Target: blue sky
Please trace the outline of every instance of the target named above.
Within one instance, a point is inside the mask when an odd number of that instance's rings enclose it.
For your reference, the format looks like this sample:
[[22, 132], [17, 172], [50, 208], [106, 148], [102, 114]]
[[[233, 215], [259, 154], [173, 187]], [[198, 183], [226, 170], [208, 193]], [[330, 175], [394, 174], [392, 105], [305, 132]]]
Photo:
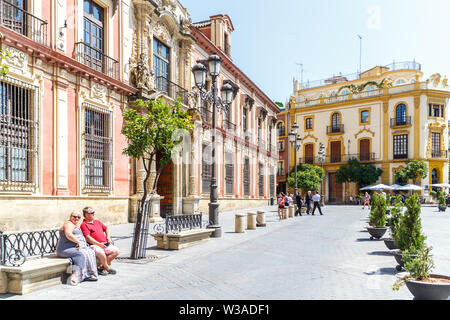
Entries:
[[229, 14], [235, 28], [232, 36], [232, 55], [234, 63], [252, 79], [272, 100], [285, 102], [292, 93], [293, 78], [301, 79], [299, 62], [303, 64], [303, 79], [313, 81], [339, 74], [350, 74], [358, 71], [360, 56], [360, 41], [357, 35], [362, 35], [362, 69], [366, 70], [376, 65], [386, 65], [395, 62], [414, 60], [422, 64], [422, 70], [426, 77], [439, 72], [443, 76], [450, 76], [450, 38], [448, 34], [450, 27], [450, 1], [446, 0], [313, 0], [210, 0], [206, 1], [192, 0], [180, 0], [181, 4], [188, 9], [193, 22], [207, 20], [210, 16], [218, 14]]

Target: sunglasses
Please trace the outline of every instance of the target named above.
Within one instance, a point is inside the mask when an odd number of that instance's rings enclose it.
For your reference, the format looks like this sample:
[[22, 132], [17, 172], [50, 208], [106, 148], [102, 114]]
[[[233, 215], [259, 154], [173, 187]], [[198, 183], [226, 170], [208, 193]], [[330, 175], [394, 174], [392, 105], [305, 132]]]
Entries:
[[72, 216], [72, 218], [79, 219], [81, 219], [81, 216]]
[[89, 212], [85, 214], [89, 214], [95, 215], [93, 214], [95, 214], [95, 210], [94, 212], [90, 212], [90, 213]]

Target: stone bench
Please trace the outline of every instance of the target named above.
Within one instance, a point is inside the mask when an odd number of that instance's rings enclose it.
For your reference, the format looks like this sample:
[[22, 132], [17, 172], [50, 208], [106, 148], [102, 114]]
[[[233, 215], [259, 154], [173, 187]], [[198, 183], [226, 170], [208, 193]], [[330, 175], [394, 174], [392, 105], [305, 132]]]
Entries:
[[27, 260], [21, 267], [4, 266], [0, 266], [0, 293], [9, 293], [23, 295], [35, 291], [53, 286], [62, 284], [67, 278], [68, 274], [66, 272], [70, 264], [70, 260], [65, 258], [58, 258], [55, 256]]
[[170, 250], [178, 250], [205, 242], [209, 240], [211, 235], [215, 231], [212, 229], [195, 229], [193, 230], [187, 230], [174, 234], [152, 234], [152, 236], [157, 242], [157, 248], [161, 249]]

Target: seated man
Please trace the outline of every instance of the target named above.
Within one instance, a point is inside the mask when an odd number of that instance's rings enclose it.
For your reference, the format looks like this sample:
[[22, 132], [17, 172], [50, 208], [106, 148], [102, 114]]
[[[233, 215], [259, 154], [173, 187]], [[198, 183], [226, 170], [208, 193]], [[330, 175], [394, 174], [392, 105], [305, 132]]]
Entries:
[[95, 252], [97, 257], [100, 262], [101, 266], [99, 266], [99, 275], [116, 274], [116, 270], [112, 269], [110, 266], [111, 261], [115, 259], [119, 255], [120, 251], [117, 247], [114, 246], [110, 238], [109, 229], [102, 223], [98, 220], [94, 220], [95, 211], [89, 207], [85, 207], [83, 211], [84, 220], [80, 228], [90, 246]]

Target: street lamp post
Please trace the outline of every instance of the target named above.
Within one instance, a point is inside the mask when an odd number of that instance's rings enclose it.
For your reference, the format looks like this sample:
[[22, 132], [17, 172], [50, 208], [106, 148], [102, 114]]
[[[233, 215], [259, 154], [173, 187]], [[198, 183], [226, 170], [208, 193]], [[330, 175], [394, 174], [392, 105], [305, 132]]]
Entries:
[[[319, 147], [319, 151], [318, 153], [319, 157], [319, 161], [321, 164], [322, 170], [323, 168], [323, 164], [325, 161], [325, 147], [323, 143], [320, 143]], [[321, 183], [321, 204], [323, 207], [324, 203], [323, 188], [323, 181], [325, 177], [325, 175]]]
[[[195, 83], [200, 95], [200, 98], [204, 101], [210, 102], [213, 106], [212, 117], [212, 155], [210, 191], [209, 216], [209, 222], [208, 229], [214, 229], [214, 231], [211, 235], [212, 238], [218, 238], [222, 236], [222, 230], [219, 224], [219, 209], [216, 174], [216, 109], [218, 108], [227, 111], [233, 99], [233, 87], [228, 83], [223, 85], [221, 90], [222, 96], [221, 98], [218, 97], [217, 78], [219, 76], [222, 59], [218, 55], [214, 54], [208, 58], [208, 69], [201, 63], [197, 63], [192, 69], [194, 75]], [[211, 85], [211, 91], [207, 92], [206, 89], [206, 74], [208, 70], [212, 80]]]
[[289, 140], [291, 143], [294, 150], [294, 160], [295, 180], [294, 197], [296, 197], [298, 193], [297, 172], [297, 150], [299, 150], [301, 146], [302, 142], [302, 138], [298, 135], [298, 131], [299, 127], [297, 123], [294, 123], [292, 130], [289, 134]]

